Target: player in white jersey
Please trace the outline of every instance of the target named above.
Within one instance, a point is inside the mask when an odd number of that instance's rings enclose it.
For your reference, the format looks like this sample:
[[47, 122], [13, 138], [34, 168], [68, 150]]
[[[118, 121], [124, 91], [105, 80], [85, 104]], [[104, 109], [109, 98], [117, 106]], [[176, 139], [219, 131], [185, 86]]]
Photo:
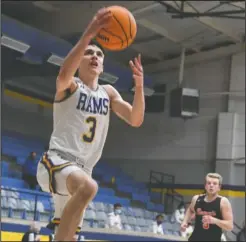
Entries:
[[[50, 192], [62, 202], [62, 196], [70, 196], [64, 207], [59, 205], [59, 202], [55, 204], [55, 216], [60, 216], [59, 220], [59, 225], [55, 235], [55, 241], [71, 241], [76, 233], [76, 230], [82, 220], [83, 214], [89, 202], [93, 199], [97, 192], [97, 184], [91, 177], [92, 170], [99, 159], [102, 153], [108, 130], [110, 109], [131, 126], [138, 127], [142, 124], [144, 117], [145, 104], [143, 88], [144, 78], [140, 55], [129, 63], [133, 73], [133, 77], [135, 84], [135, 89], [134, 100], [132, 105], [123, 100], [121, 96], [115, 88], [110, 85], [98, 85], [99, 75], [103, 72], [104, 50], [98, 45], [91, 42], [92, 40], [103, 27], [106, 27], [112, 17], [111, 13], [106, 7], [99, 10], [90, 23], [80, 39], [66, 57], [58, 75], [56, 83], [56, 91], [53, 114], [54, 118], [53, 131], [50, 141], [49, 150], [45, 152], [38, 165], [37, 178], [39, 184], [44, 191]], [[73, 77], [78, 69], [79, 78]]]

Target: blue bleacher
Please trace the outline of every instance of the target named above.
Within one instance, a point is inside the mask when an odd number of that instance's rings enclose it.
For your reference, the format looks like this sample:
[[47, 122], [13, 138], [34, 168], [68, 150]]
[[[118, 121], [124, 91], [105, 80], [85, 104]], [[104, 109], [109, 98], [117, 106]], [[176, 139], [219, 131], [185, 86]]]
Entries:
[[128, 193], [132, 194], [134, 189], [135, 188], [129, 185], [128, 185], [121, 184], [117, 186], [117, 190], [121, 192]]
[[107, 183], [111, 183], [112, 181], [113, 176], [109, 175], [103, 175], [101, 179], [102, 182]]
[[1, 179], [1, 184], [2, 186], [6, 186], [16, 188], [27, 188], [29, 187], [27, 183], [24, 181], [20, 179], [11, 178], [3, 177]]
[[2, 137], [2, 153], [7, 155], [19, 158], [22, 158], [20, 159], [16, 159], [20, 161], [20, 164], [24, 164], [23, 163], [28, 155], [29, 155], [31, 151], [35, 151], [39, 157], [42, 154], [44, 147], [42, 143], [34, 140], [27, 140], [23, 137], [11, 137], [4, 135]]
[[[98, 183], [106, 183], [104, 184], [112, 183], [116, 186], [116, 190], [120, 192], [127, 193], [127, 198], [123, 198], [115, 196], [115, 189], [103, 187], [100, 187], [96, 196], [94, 200], [96, 202], [102, 202], [106, 204], [113, 204], [117, 202], [122, 204], [124, 206], [129, 207], [132, 201], [136, 201], [143, 202], [149, 210], [159, 212], [163, 212], [163, 205], [159, 204], [154, 204], [150, 202], [150, 196], [145, 184], [140, 182], [136, 182], [132, 177], [124, 173], [120, 168], [112, 166], [101, 160], [97, 164], [93, 171], [93, 175], [97, 175], [100, 176]], [[17, 164], [22, 165], [31, 151], [36, 151], [38, 158], [42, 154], [44, 147], [43, 143], [33, 139], [26, 138], [22, 135], [15, 134], [13, 135], [4, 134], [2, 137], [2, 153], [9, 156], [16, 157]], [[2, 185], [5, 186], [19, 188], [28, 188], [28, 186], [21, 178], [21, 172], [13, 170], [11, 170], [8, 163], [4, 161], [1, 162], [2, 170]], [[28, 200], [33, 202], [34, 199], [32, 195], [27, 194], [25, 195], [20, 195], [20, 199]], [[50, 203], [43, 203], [46, 210], [50, 209]]]
[[10, 168], [10, 164], [8, 162], [4, 161], [2, 161], [1, 164], [1, 173], [2, 177], [10, 177], [20, 179], [22, 178], [22, 173], [18, 170], [13, 170]]
[[130, 199], [125, 198], [115, 197], [114, 202], [115, 203], [119, 203], [123, 206], [130, 206]]
[[98, 194], [106, 195], [113, 196], [115, 195], [115, 191], [113, 189], [109, 188], [102, 188], [104, 187], [100, 188], [99, 186]]
[[129, 206], [130, 204], [130, 199], [117, 197], [116, 196], [108, 195], [102, 195], [98, 193], [96, 196], [95, 195], [94, 201], [99, 202], [103, 202], [109, 204], [121, 203], [123, 207], [124, 206]]
[[1, 172], [3, 177], [7, 177], [9, 173], [9, 163], [5, 161], [2, 161], [1, 164]]
[[164, 205], [162, 204], [155, 204], [155, 206], [154, 210], [160, 213], [163, 213], [164, 211]]
[[35, 195], [24, 193], [20, 193], [19, 196], [20, 199], [25, 200], [34, 201], [35, 199]]
[[144, 203], [149, 202], [149, 196], [144, 195], [135, 193], [133, 194], [132, 195], [132, 200], [134, 201], [138, 201]]
[[147, 209], [153, 211], [155, 208], [155, 204], [151, 202], [148, 202], [147, 205]]

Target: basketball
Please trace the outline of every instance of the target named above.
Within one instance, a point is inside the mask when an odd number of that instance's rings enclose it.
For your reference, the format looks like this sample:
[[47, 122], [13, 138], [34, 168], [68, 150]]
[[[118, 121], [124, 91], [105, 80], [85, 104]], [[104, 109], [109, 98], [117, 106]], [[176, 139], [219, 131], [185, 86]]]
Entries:
[[113, 51], [119, 51], [124, 49], [130, 46], [133, 42], [136, 36], [137, 30], [137, 25], [134, 17], [130, 11], [123, 7], [119, 6], [111, 6], [107, 8], [112, 12], [112, 17], [110, 22], [107, 28], [102, 28], [96, 37], [97, 42], [101, 45], [106, 49]]

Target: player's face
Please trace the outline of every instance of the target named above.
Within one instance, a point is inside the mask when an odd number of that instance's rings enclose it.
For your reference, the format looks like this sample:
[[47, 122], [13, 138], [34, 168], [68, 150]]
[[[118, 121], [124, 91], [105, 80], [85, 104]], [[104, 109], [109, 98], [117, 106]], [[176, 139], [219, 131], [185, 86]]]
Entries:
[[219, 179], [215, 178], [213, 178], [207, 177], [206, 180], [205, 188], [208, 194], [211, 195], [216, 195], [220, 190], [220, 188]]
[[84, 53], [84, 55], [82, 58], [82, 62], [81, 60], [79, 71], [82, 73], [88, 73], [99, 75], [103, 72], [103, 67], [104, 55], [101, 49], [98, 47], [94, 45], [88, 45]]

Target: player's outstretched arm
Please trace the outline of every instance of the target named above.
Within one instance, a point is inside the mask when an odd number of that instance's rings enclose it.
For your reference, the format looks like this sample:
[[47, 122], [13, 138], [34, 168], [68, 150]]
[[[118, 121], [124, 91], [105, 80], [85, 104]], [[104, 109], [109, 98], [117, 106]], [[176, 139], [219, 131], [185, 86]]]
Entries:
[[130, 61], [129, 64], [131, 68], [133, 73], [133, 77], [135, 84], [135, 91], [133, 103], [132, 108], [132, 113], [131, 118], [133, 123], [138, 127], [143, 123], [144, 117], [145, 108], [144, 87], [144, 73], [143, 68], [141, 62], [141, 55], [139, 54], [137, 58], [135, 56], [134, 61]]
[[144, 79], [143, 68], [141, 64], [141, 57], [139, 54], [138, 58], [135, 58], [134, 61], [130, 61], [130, 66], [133, 72], [133, 77], [135, 84], [135, 92], [134, 97], [133, 104], [131, 105], [127, 102], [123, 100], [121, 96], [115, 88], [109, 85], [106, 85], [105, 88], [106, 88], [111, 100], [111, 107], [113, 111], [118, 116], [124, 120], [130, 125], [134, 127], [138, 127], [142, 125], [144, 119], [145, 105], [144, 93], [143, 88], [144, 84]]
[[221, 206], [222, 218], [221, 220], [208, 215], [204, 216], [203, 217], [203, 222], [211, 224], [215, 224], [221, 228], [222, 229], [227, 231], [231, 231], [233, 228], [233, 215], [231, 205], [228, 199], [224, 197], [223, 197], [221, 201]]
[[57, 79], [56, 84], [57, 92], [61, 92], [68, 88], [70, 88], [72, 84], [76, 85], [73, 80], [74, 75], [76, 72], [80, 64], [83, 55], [86, 48], [90, 42], [92, 38], [96, 36], [100, 29], [106, 26], [112, 16], [111, 12], [106, 8], [101, 8], [93, 18], [92, 20], [84, 32], [81, 38], [68, 54], [65, 59], [62, 66], [61, 66]]

